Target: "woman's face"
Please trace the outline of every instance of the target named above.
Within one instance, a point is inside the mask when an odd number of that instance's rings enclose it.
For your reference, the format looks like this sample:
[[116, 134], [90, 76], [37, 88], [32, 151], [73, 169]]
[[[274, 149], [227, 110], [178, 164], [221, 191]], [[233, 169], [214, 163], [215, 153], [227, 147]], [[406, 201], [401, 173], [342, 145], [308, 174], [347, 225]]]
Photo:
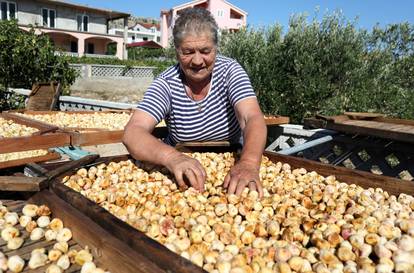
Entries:
[[185, 37], [182, 41], [180, 45], [177, 49], [177, 58], [184, 73], [188, 82], [198, 83], [208, 79], [212, 72], [214, 65], [216, 57], [216, 46], [213, 41], [210, 34], [202, 33], [199, 35], [189, 35]]

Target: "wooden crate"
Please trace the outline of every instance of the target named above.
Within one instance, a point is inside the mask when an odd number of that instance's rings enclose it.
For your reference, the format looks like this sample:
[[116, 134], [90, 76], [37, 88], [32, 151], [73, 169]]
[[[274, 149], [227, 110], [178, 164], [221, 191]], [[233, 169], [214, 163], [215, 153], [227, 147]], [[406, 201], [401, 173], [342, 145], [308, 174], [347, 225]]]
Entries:
[[[64, 176], [74, 174], [80, 166], [73, 165], [71, 169], [66, 168], [65, 172], [55, 176], [50, 185], [52, 191], [58, 195], [62, 199], [76, 207], [102, 227], [121, 240], [128, 243], [133, 249], [144, 254], [155, 263], [159, 264], [164, 269], [168, 269], [172, 272], [202, 272], [202, 269], [195, 266], [188, 261], [175, 254], [159, 243], [151, 239], [141, 232], [137, 230], [120, 220], [100, 206], [63, 184], [61, 180]], [[304, 167], [309, 171], [315, 171], [324, 176], [335, 175], [339, 181], [351, 184], [359, 185], [365, 188], [375, 187], [380, 187], [392, 194], [396, 194], [404, 193], [414, 195], [414, 184], [406, 181], [348, 169], [343, 167], [333, 166], [299, 158], [267, 152], [263, 155], [269, 157], [274, 163], [279, 161], [290, 164], [294, 168]], [[112, 161], [119, 161], [129, 159], [128, 155], [122, 157], [100, 158], [96, 160], [91, 164], [80, 164], [83, 166], [97, 165], [101, 163], [108, 163]]]
[[[144, 257], [141, 253], [136, 252], [123, 242], [117, 239], [90, 219], [68, 204], [63, 201], [54, 194], [46, 189], [33, 195], [27, 199], [21, 195], [0, 193], [0, 199], [9, 210], [21, 214], [21, 210], [25, 204], [29, 203], [41, 205], [45, 204], [51, 209], [53, 218], [59, 218], [63, 221], [64, 225], [72, 231], [73, 237], [68, 243], [71, 249], [80, 249], [88, 246], [93, 256], [95, 264], [100, 267], [111, 272], [122, 272], [126, 273], [133, 272], [152, 272], [159, 273], [164, 271]], [[55, 241], [48, 242], [44, 239], [34, 242], [26, 238], [29, 236], [25, 230], [21, 228], [25, 242], [22, 247], [16, 250], [8, 250], [4, 241], [0, 238], [0, 249], [6, 256], [17, 255], [21, 256], [26, 262], [23, 272], [44, 272], [48, 265], [32, 270], [28, 268], [28, 261], [32, 250], [38, 248], [51, 249]], [[80, 265], [72, 265], [66, 272], [80, 272]]]
[[[78, 128], [58, 127], [60, 131], [66, 133], [70, 135], [70, 145], [77, 146], [84, 146], [101, 144], [121, 142], [123, 134], [123, 130], [109, 130], [98, 128]], [[15, 111], [15, 112], [27, 114], [32, 115], [51, 115], [59, 113], [58, 111]], [[96, 111], [69, 111], [64, 113], [69, 115], [74, 114], [83, 114], [87, 115], [96, 113]], [[104, 113], [131, 113], [132, 110], [110, 110], [108, 111], [101, 111]], [[18, 119], [19, 118], [23, 120], [35, 120], [30, 118], [14, 114], [11, 112], [9, 113]], [[47, 123], [36, 121], [45, 125], [50, 125]]]
[[30, 136], [18, 137], [4, 138], [0, 137], [0, 153], [4, 153], [15, 152], [39, 149], [45, 149], [53, 147], [66, 146], [70, 144], [70, 135], [60, 132], [56, 132], [58, 129], [58, 127], [51, 125], [42, 123], [32, 120], [27, 119], [23, 119], [11, 113], [7, 112], [2, 112], [4, 113], [0, 113], [0, 117], [1, 117], [7, 120], [13, 120], [13, 122], [30, 127], [37, 128], [39, 131], [35, 133]]
[[30, 93], [27, 104], [26, 109], [37, 110], [54, 110], [58, 102], [62, 87], [60, 83], [56, 82], [44, 82], [42, 83], [38, 83], [34, 84]]
[[333, 175], [340, 181], [349, 184], [355, 184], [365, 188], [381, 188], [391, 194], [398, 195], [404, 193], [414, 196], [414, 183], [396, 178], [379, 175], [363, 171], [355, 170], [343, 167], [326, 164], [292, 156], [283, 155], [272, 152], [265, 152], [264, 155], [269, 157], [274, 162], [278, 162], [278, 161], [290, 164], [292, 168], [304, 168], [310, 171], [315, 171], [324, 176]]
[[[110, 130], [99, 128], [61, 128], [60, 126], [59, 131], [66, 133], [70, 136], [70, 145], [75, 146], [86, 146], [122, 142], [122, 137], [125, 130]], [[155, 127], [153, 134], [157, 137], [161, 138], [166, 136], [168, 132], [166, 126], [160, 127]], [[57, 111], [14, 111], [20, 113], [41, 115], [46, 114], [57, 114]], [[90, 114], [97, 113], [96, 111], [69, 111], [64, 114]], [[102, 111], [102, 113], [132, 113], [133, 110], [109, 110], [107, 111]], [[13, 116], [14, 118], [29, 121], [34, 120], [27, 117], [23, 117], [19, 115], [13, 114], [13, 112], [9, 112], [9, 115]], [[45, 125], [49, 125], [49, 124], [37, 121], [35, 122]]]

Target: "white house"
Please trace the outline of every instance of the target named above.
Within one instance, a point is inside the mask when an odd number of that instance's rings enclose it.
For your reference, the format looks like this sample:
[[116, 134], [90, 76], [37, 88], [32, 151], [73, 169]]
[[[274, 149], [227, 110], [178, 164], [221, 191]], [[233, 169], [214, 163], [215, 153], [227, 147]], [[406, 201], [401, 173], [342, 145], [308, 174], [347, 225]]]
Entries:
[[[16, 19], [20, 28], [27, 31], [34, 25], [37, 34], [48, 35], [57, 48], [70, 55], [81, 56], [87, 55], [96, 56], [107, 56], [108, 45], [112, 44], [116, 45], [116, 57], [123, 59], [127, 59], [126, 44], [126, 25], [128, 21], [129, 14], [121, 12], [76, 4], [61, 0], [0, 0], [0, 19], [5, 20]], [[122, 19], [125, 31], [115, 35], [108, 34], [108, 21]]]
[[[160, 26], [159, 24], [148, 23], [144, 23], [140, 22], [142, 23], [137, 23], [133, 26], [128, 28], [128, 35], [127, 42], [128, 44], [137, 42], [148, 41], [153, 41], [159, 43], [160, 43], [161, 39]], [[117, 28], [109, 29], [109, 33], [115, 35], [122, 35], [124, 30], [122, 29]]]

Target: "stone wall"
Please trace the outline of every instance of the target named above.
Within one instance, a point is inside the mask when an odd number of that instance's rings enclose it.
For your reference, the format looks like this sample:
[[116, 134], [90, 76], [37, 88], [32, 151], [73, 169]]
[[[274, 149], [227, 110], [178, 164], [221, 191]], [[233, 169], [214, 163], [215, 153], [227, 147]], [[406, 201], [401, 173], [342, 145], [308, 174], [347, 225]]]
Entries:
[[146, 78], [119, 77], [117, 78], [99, 78], [95, 77], [93, 78], [78, 78], [70, 88], [72, 95], [90, 98], [133, 103], [142, 98], [144, 93], [153, 80]]

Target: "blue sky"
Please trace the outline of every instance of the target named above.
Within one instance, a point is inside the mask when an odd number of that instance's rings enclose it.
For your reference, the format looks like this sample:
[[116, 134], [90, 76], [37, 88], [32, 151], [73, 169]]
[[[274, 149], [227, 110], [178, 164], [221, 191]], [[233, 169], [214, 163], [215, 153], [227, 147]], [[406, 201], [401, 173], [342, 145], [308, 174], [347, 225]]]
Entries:
[[[313, 16], [317, 7], [319, 10], [319, 14], [322, 15], [327, 12], [331, 13], [336, 10], [341, 10], [344, 15], [347, 19], [352, 20], [358, 17], [357, 26], [366, 29], [371, 29], [377, 22], [382, 26], [393, 23], [408, 22], [414, 25], [414, 1], [412, 0], [339, 0], [325, 0], [321, 1], [311, 0], [294, 0], [288, 1], [266, 0], [228, 0], [233, 4], [242, 9], [248, 12], [248, 24], [252, 26], [266, 26], [272, 24], [278, 23], [285, 27], [288, 25], [289, 17], [293, 14], [302, 13], [306, 13]], [[170, 8], [190, 1], [182, 0], [133, 0], [135, 1], [121, 0], [104, 1], [100, 0], [72, 0], [71, 2], [88, 5], [93, 7], [110, 9], [129, 13], [135, 16], [159, 18], [160, 10]]]

